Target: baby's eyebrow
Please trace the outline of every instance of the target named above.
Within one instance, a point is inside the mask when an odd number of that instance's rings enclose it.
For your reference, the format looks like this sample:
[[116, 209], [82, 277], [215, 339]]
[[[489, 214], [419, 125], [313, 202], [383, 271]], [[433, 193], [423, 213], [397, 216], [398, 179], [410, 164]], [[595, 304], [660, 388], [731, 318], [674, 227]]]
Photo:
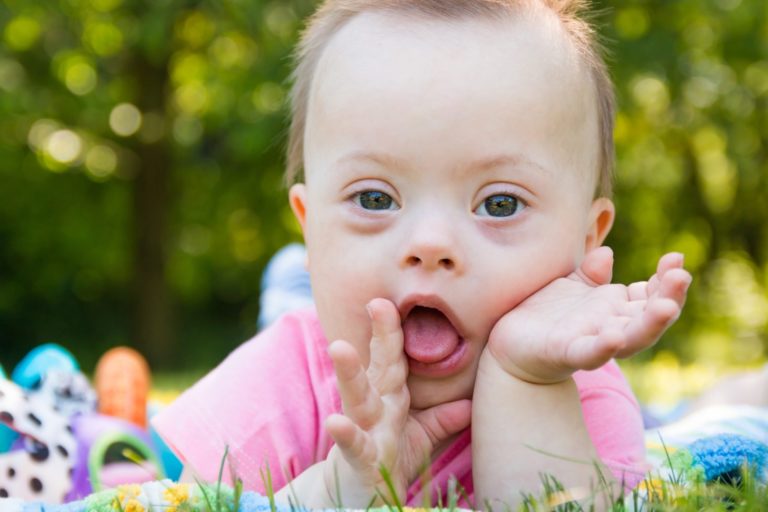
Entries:
[[500, 154], [478, 160], [471, 163], [465, 169], [472, 172], [478, 172], [489, 171], [497, 168], [506, 166], [517, 167], [532, 167], [535, 171], [539, 171], [546, 174], [550, 174], [549, 170], [522, 154]]
[[[517, 167], [528, 167], [545, 174], [551, 174], [549, 170], [528, 158], [522, 154], [514, 153], [510, 154], [505, 153], [488, 157], [471, 162], [467, 165], [462, 164], [458, 164], [454, 170], [458, 172], [483, 172], [506, 166]], [[406, 169], [410, 167], [407, 161], [386, 153], [367, 151], [357, 151], [344, 156], [337, 161], [341, 164], [363, 161], [372, 162], [386, 168]]]
[[385, 153], [362, 151], [357, 151], [344, 156], [338, 160], [340, 164], [363, 161], [369, 161], [388, 168], [404, 168], [408, 167], [408, 163], [406, 161]]

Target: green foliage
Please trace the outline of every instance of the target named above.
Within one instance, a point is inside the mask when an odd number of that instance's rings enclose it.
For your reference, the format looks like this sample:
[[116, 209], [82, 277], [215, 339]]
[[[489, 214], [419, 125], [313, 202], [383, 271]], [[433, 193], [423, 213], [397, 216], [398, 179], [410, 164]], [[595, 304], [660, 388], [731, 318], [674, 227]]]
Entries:
[[[177, 368], [210, 367], [255, 330], [259, 279], [264, 263], [277, 248], [299, 237], [281, 187], [286, 121], [285, 97], [290, 53], [302, 21], [315, 7], [311, 0], [52, 0], [5, 0], [0, 6], [0, 319], [3, 364], [10, 368], [27, 350], [44, 341], [57, 341], [72, 349], [87, 369], [108, 346], [120, 343], [146, 348], [136, 328], [136, 301], [145, 301], [137, 274], [170, 286], [172, 333], [167, 350], [151, 362]], [[660, 345], [682, 358], [746, 364], [763, 360], [768, 319], [768, 136], [768, 3], [748, 0], [605, 0], [596, 2], [618, 94], [616, 224], [608, 242], [616, 250], [616, 280], [627, 281], [649, 276], [660, 253], [672, 250], [684, 251], [695, 280], [684, 316]], [[159, 278], [141, 266], [145, 253], [137, 241], [155, 226], [163, 241], [155, 248], [167, 263]], [[140, 183], [153, 175], [161, 176], [168, 194], [146, 204]], [[155, 212], [143, 205], [163, 206]]]

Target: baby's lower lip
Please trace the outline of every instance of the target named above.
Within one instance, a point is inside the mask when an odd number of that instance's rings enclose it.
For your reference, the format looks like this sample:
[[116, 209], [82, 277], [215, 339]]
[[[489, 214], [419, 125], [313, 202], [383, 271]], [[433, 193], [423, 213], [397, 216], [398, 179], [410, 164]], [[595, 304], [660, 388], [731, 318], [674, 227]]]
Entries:
[[409, 365], [409, 373], [413, 375], [436, 378], [448, 376], [461, 370], [466, 364], [469, 358], [468, 343], [462, 338], [454, 351], [446, 357], [438, 361], [431, 363], [426, 363], [407, 357]]

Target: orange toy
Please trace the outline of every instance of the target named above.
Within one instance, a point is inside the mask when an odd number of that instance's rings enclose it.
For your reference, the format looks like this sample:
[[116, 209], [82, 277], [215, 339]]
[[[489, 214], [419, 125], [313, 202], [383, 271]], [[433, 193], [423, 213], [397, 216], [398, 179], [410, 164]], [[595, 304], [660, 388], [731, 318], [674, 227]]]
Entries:
[[100, 413], [129, 421], [143, 428], [147, 427], [147, 399], [150, 387], [150, 372], [146, 360], [136, 351], [127, 347], [116, 347], [106, 352], [100, 359], [96, 367], [94, 379]]

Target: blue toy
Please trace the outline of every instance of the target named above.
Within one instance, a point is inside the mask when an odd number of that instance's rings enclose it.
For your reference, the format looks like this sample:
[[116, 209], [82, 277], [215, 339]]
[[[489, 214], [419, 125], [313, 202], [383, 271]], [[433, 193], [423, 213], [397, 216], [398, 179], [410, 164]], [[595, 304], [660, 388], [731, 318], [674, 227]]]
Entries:
[[49, 343], [37, 347], [28, 353], [14, 369], [11, 377], [13, 382], [24, 388], [29, 390], [38, 388], [41, 384], [44, 376], [51, 371], [55, 370], [65, 373], [74, 373], [79, 371], [79, 366], [73, 355], [66, 349], [55, 343]]
[[676, 452], [670, 455], [671, 466], [687, 473], [688, 479], [708, 483], [717, 481], [730, 482], [737, 481], [745, 470], [749, 471], [759, 479], [764, 480], [766, 472], [768, 459], [768, 446], [744, 435], [725, 433], [698, 439], [685, 449]]

